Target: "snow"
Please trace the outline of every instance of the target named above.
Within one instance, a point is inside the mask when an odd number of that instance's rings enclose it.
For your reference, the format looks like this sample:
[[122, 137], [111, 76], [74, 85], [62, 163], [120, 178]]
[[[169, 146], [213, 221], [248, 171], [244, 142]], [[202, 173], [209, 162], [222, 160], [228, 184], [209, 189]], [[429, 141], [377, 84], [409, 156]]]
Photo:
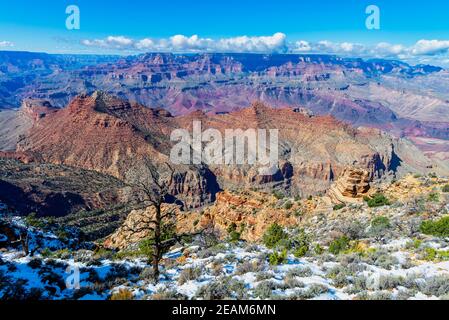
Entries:
[[[165, 270], [162, 263], [160, 281], [156, 286], [147, 279], [141, 279], [136, 275], [128, 275], [124, 284], [116, 285], [101, 292], [91, 291], [78, 299], [83, 300], [105, 300], [112, 294], [122, 289], [127, 289], [132, 293], [135, 299], [146, 299], [154, 293], [169, 290], [175, 290], [179, 294], [185, 295], [190, 299], [195, 299], [198, 289], [218, 279], [210, 273], [214, 263], [220, 263], [223, 275], [231, 277], [235, 280], [242, 281], [247, 289], [251, 299], [259, 299], [254, 295], [254, 290], [262, 281], [272, 281], [280, 285], [284, 284], [285, 278], [289, 271], [299, 269], [310, 270], [310, 275], [294, 278], [303, 284], [304, 288], [275, 289], [272, 293], [279, 298], [305, 292], [314, 285], [320, 285], [326, 287], [328, 291], [311, 299], [318, 300], [343, 300], [352, 299], [356, 296], [345, 293], [344, 288], [336, 288], [332, 279], [327, 278], [326, 274], [330, 269], [342, 265], [338, 262], [324, 261], [318, 261], [317, 257], [307, 257], [299, 259], [289, 254], [286, 263], [276, 266], [269, 266], [268, 261], [260, 262], [261, 255], [272, 252], [263, 246], [257, 246], [245, 247], [244, 243], [232, 245], [228, 244], [224, 245], [221, 251], [207, 258], [198, 258], [197, 254], [202, 249], [198, 246], [179, 247], [164, 255], [164, 259], [174, 262], [188, 253], [184, 263], [172, 264]], [[405, 270], [400, 266], [416, 255], [407, 249], [407, 245], [413, 239], [401, 238], [382, 245], [378, 244], [373, 246], [387, 251], [398, 260], [398, 264], [390, 270], [364, 263], [366, 270], [358, 273], [367, 277], [370, 290], [377, 290], [378, 282], [381, 276], [415, 277], [420, 281], [442, 274], [449, 275], [449, 261], [436, 263], [428, 261], [422, 261], [417, 265]], [[39, 272], [41, 268], [32, 269], [29, 264], [32, 258], [24, 256], [19, 249], [10, 249], [5, 252], [0, 252], [0, 257], [3, 263], [0, 267], [0, 271], [13, 279], [23, 279], [28, 282], [23, 286], [27, 289], [38, 288], [44, 290], [44, 297], [54, 299], [70, 299], [75, 291], [71, 289], [57, 287], [44, 282]], [[85, 269], [94, 270], [102, 282], [115, 266], [124, 266], [128, 271], [132, 268], [146, 268], [151, 267], [145, 259], [137, 258], [118, 260], [103, 259], [96, 264], [92, 265], [68, 259], [52, 259], [53, 263], [49, 265], [49, 260], [38, 254], [33, 259], [42, 258], [43, 265], [65, 281], [69, 275], [66, 270], [76, 269], [80, 270]], [[45, 246], [53, 250], [65, 248], [63, 244], [54, 234], [37, 230], [33, 228], [29, 228], [32, 240], [39, 238]], [[260, 263], [269, 279], [257, 282], [257, 272], [252, 271], [242, 274], [236, 274], [237, 267], [245, 261]], [[177, 282], [181, 273], [185, 268], [198, 268], [202, 271], [199, 278], [187, 281], [181, 285]], [[427, 239], [422, 246], [441, 249], [448, 248], [447, 243]], [[89, 282], [89, 272], [80, 272], [80, 284], [82, 288], [93, 284]], [[418, 292], [412, 299], [437, 299], [437, 297], [430, 297]], [[19, 218], [13, 218], [13, 224], [19, 227], [25, 227], [23, 220]], [[84, 250], [79, 254], [88, 258], [93, 256], [93, 251]], [[0, 241], [5, 241], [6, 235], [0, 234]], [[402, 288], [395, 288], [391, 293], [396, 294]], [[53, 286], [54, 292], [48, 291], [48, 286]], [[55, 263], [62, 263], [60, 267], [54, 267]], [[0, 299], [3, 293], [0, 287]], [[10, 270], [11, 264], [15, 267]]]

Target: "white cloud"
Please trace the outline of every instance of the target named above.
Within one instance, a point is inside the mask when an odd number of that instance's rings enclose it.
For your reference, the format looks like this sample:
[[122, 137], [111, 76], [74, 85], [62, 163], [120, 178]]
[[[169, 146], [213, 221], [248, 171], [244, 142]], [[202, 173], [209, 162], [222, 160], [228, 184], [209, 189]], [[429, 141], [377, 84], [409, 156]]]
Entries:
[[434, 55], [446, 53], [449, 51], [449, 40], [442, 41], [440, 40], [419, 40], [413, 47], [411, 51], [414, 55]]
[[97, 47], [115, 49], [122, 49], [146, 51], [162, 51], [185, 52], [252, 52], [256, 53], [275, 52], [287, 52], [286, 34], [281, 33], [277, 33], [271, 36], [250, 37], [246, 36], [219, 39], [215, 40], [208, 38], [200, 38], [197, 34], [190, 37], [183, 35], [176, 35], [166, 39], [155, 39], [147, 38], [139, 40], [134, 40], [121, 36], [110, 36], [105, 39], [82, 40], [80, 44], [91, 47]]
[[384, 42], [370, 45], [348, 42], [333, 42], [326, 40], [314, 42], [303, 40], [288, 42], [285, 33], [276, 33], [270, 36], [243, 36], [217, 39], [203, 38], [197, 35], [188, 36], [182, 35], [175, 35], [171, 37], [158, 39], [146, 38], [137, 40], [122, 36], [110, 36], [104, 39], [82, 40], [81, 44], [88, 47], [95, 47], [109, 49], [134, 51], [191, 53], [204, 52], [254, 53], [309, 53], [332, 54], [343, 56], [367, 58], [371, 57], [421, 61], [426, 57], [440, 58], [444, 60], [449, 58], [449, 40], [420, 40], [414, 44], [409, 46]]
[[15, 45], [11, 42], [7, 41], [0, 41], [0, 47], [12, 47]]
[[407, 48], [405, 46], [401, 45], [396, 45], [385, 42], [380, 42], [382, 43], [377, 44], [373, 50], [372, 49], [373, 54], [381, 56], [389, 57], [392, 56], [397, 56], [401, 54], [403, 54], [407, 52]]
[[295, 43], [292, 49], [293, 52], [309, 52], [313, 49], [312, 48], [309, 42], [302, 40], [295, 42]]

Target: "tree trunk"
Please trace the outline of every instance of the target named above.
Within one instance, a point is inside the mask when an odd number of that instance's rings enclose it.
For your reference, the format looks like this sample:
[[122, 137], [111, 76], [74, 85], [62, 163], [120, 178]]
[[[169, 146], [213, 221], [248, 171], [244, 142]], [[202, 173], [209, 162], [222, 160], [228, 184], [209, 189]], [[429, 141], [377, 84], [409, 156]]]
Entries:
[[159, 270], [159, 263], [162, 255], [161, 240], [161, 225], [162, 221], [161, 216], [161, 206], [160, 204], [156, 206], [156, 214], [155, 219], [156, 223], [154, 233], [154, 242], [153, 263], [153, 272], [154, 280], [157, 284], [159, 280], [160, 271]]
[[23, 249], [25, 255], [28, 256], [29, 254], [29, 250], [28, 233], [24, 233], [23, 235], [22, 233], [20, 240], [22, 245], [22, 249]]

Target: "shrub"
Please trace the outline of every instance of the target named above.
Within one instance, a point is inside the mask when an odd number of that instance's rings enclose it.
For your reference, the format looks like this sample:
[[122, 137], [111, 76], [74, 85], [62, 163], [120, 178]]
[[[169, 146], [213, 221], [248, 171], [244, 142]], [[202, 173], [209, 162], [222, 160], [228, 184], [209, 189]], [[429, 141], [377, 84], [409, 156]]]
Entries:
[[154, 243], [153, 239], [145, 239], [139, 243], [139, 249], [140, 253], [146, 257], [150, 260], [153, 258], [154, 244]]
[[369, 252], [369, 254], [365, 257], [363, 257], [364, 262], [368, 263], [369, 264], [374, 264], [374, 265], [384, 269], [391, 270], [393, 266], [398, 265], [399, 263], [398, 259], [387, 252], [383, 250], [378, 250], [380, 251]]
[[293, 207], [293, 205], [291, 201], [287, 201], [284, 205], [284, 209], [289, 210]]
[[442, 192], [447, 193], [449, 193], [449, 184], [446, 184], [444, 187], [443, 185]]
[[172, 289], [161, 289], [159, 290], [151, 296], [151, 300], [186, 300], [189, 298], [188, 297], [184, 295], [177, 292], [176, 290]]
[[284, 280], [284, 287], [291, 289], [300, 288], [304, 288], [305, 286], [306, 285], [302, 282], [298, 280], [294, 277], [290, 277], [286, 276]]
[[287, 272], [286, 277], [301, 277], [301, 278], [305, 277], [309, 277], [313, 275], [313, 274], [312, 270], [308, 267], [301, 267], [297, 268], [291, 269]]
[[294, 256], [298, 258], [304, 257], [308, 252], [309, 251], [309, 247], [304, 245], [305, 246], [298, 247], [298, 248], [294, 250]]
[[449, 216], [447, 216], [435, 221], [423, 221], [420, 227], [420, 231], [424, 234], [431, 235], [439, 237], [449, 237]]
[[116, 264], [112, 266], [112, 267], [108, 272], [106, 275], [105, 280], [108, 281], [113, 281], [117, 279], [125, 279], [128, 277], [129, 273], [126, 267], [126, 266], [120, 264]]
[[342, 273], [339, 273], [334, 277], [333, 282], [334, 286], [338, 288], [342, 288], [348, 286], [351, 282], [348, 277], [348, 276]]
[[310, 248], [310, 242], [311, 236], [304, 231], [303, 229], [299, 229], [297, 235], [294, 236], [292, 240], [287, 240], [288, 244], [287, 242], [286, 248], [291, 249], [293, 249], [295, 257], [300, 258], [304, 256], [309, 252]]
[[32, 227], [43, 229], [46, 225], [45, 221], [42, 219], [38, 218], [36, 213], [30, 213], [25, 219], [26, 224]]
[[39, 258], [35, 258], [31, 259], [28, 263], [28, 266], [32, 269], [37, 269], [41, 267], [42, 265], [42, 260]]
[[351, 240], [355, 240], [360, 239], [365, 237], [365, 231], [366, 227], [359, 221], [351, 221], [353, 222], [343, 224], [338, 228], [341, 233], [348, 236]]
[[277, 287], [276, 283], [274, 281], [268, 280], [270, 281], [265, 281], [258, 284], [256, 288], [254, 290], [254, 296], [256, 297], [264, 300], [269, 299], [273, 297], [273, 292]]
[[45, 268], [40, 269], [38, 273], [40, 276], [42, 282], [47, 284], [53, 286], [59, 287], [62, 291], [66, 286], [65, 282], [61, 276], [53, 271], [52, 269], [48, 267], [43, 267]]
[[439, 202], [439, 194], [437, 193], [430, 193], [428, 197], [428, 201], [431, 202]]
[[273, 195], [276, 199], [281, 200], [285, 198], [285, 195], [279, 191], [275, 191], [274, 190]]
[[221, 300], [234, 297], [241, 299], [245, 298], [246, 294], [245, 286], [243, 282], [239, 281], [227, 277], [225, 278], [221, 278], [214, 282], [209, 283], [206, 285], [199, 288], [195, 294], [196, 298], [201, 298], [207, 300]]
[[316, 255], [320, 255], [323, 254], [324, 250], [321, 246], [320, 244], [316, 244], [314, 248], [314, 252]]
[[[139, 247], [139, 249], [142, 254], [143, 255], [147, 257], [147, 259], [151, 261], [153, 257], [154, 245], [154, 236], [150, 235], [148, 238], [140, 242]], [[175, 226], [171, 223], [166, 223], [161, 225], [161, 241], [167, 240], [172, 238], [175, 234], [176, 230], [175, 231]], [[163, 250], [162, 254], [164, 254], [168, 252], [169, 248], [168, 247]]]
[[331, 243], [329, 246], [329, 252], [336, 255], [348, 249], [349, 247], [350, 240], [349, 239], [347, 236], [343, 236], [339, 238], [331, 242]]
[[151, 282], [154, 281], [154, 271], [152, 267], [146, 267], [140, 272], [139, 277], [139, 279], [151, 281]]
[[379, 207], [383, 206], [390, 205], [390, 203], [388, 199], [382, 194], [380, 193], [374, 194], [372, 198], [366, 197], [365, 196], [365, 201], [366, 201], [369, 207]]
[[391, 275], [381, 275], [378, 281], [378, 290], [390, 290], [395, 289], [400, 286], [403, 286], [404, 280], [404, 278], [399, 276]]
[[6, 281], [2, 281], [1, 286], [2, 284], [2, 291], [3, 295], [1, 296], [2, 301], [13, 301], [26, 300], [27, 296], [27, 292], [25, 287], [29, 280], [21, 279], [14, 280], [8, 277], [2, 276], [0, 272], [0, 280], [8, 279]]
[[272, 273], [268, 272], [261, 272], [256, 274], [256, 281], [258, 282], [269, 279], [272, 279], [274, 275]]
[[54, 252], [53, 253], [52, 255], [54, 258], [66, 260], [70, 258], [72, 256], [72, 252], [69, 249], [65, 248], [66, 249], [61, 249]]
[[285, 262], [287, 258], [287, 250], [285, 249], [281, 252], [280, 253], [276, 251], [269, 255], [269, 263], [272, 265], [279, 265]]
[[263, 243], [269, 248], [273, 248], [277, 246], [281, 240], [284, 240], [288, 238], [288, 236], [286, 232], [284, 232], [283, 228], [279, 225], [275, 223], [270, 226], [267, 230], [263, 236]]
[[437, 276], [434, 276], [430, 278], [426, 279], [426, 281], [421, 283], [420, 286], [420, 291], [427, 295], [432, 296], [440, 297], [441, 296], [447, 295], [449, 292], [449, 276], [445, 275], [441, 275]]
[[449, 260], [449, 251], [439, 250], [433, 249], [435, 248], [425, 248], [424, 252], [423, 259], [429, 261], [437, 262]]
[[253, 272], [255, 273], [263, 271], [264, 267], [264, 264], [259, 261], [252, 261], [254, 262], [245, 261], [237, 266], [236, 270], [236, 274], [238, 275], [242, 275], [248, 273]]
[[371, 221], [370, 228], [370, 233], [375, 237], [380, 237], [384, 235], [391, 226], [390, 220], [386, 217], [381, 216], [375, 218]]
[[346, 207], [346, 205], [344, 204], [338, 204], [334, 206], [333, 209], [335, 211], [341, 210], [342, 209]]
[[293, 214], [296, 218], [298, 218], [302, 216], [303, 214], [304, 213], [300, 210], [298, 209], [294, 211]]
[[178, 284], [181, 285], [182, 285], [189, 281], [194, 280], [200, 277], [201, 275], [201, 271], [199, 268], [191, 267], [193, 268], [189, 268], [183, 269], [179, 276], [178, 280]]
[[257, 286], [254, 290], [254, 296], [261, 299], [268, 299], [272, 297], [272, 293], [273, 291], [276, 287], [275, 283], [272, 281], [265, 281], [261, 283], [257, 285]]
[[385, 301], [392, 300], [392, 295], [390, 292], [386, 292], [381, 291], [377, 292], [372, 293], [374, 294], [369, 294], [366, 296], [366, 300], [381, 301]]
[[41, 253], [42, 257], [47, 258], [51, 257], [52, 255], [52, 251], [48, 248], [46, 248], [42, 250]]
[[304, 290], [303, 297], [305, 299], [311, 299], [323, 294], [327, 293], [330, 290], [325, 285], [319, 284], [312, 284], [305, 292]]
[[232, 231], [229, 235], [229, 241], [232, 242], [238, 242], [240, 239], [241, 235], [240, 233], [236, 231]]
[[95, 251], [94, 256], [93, 258], [99, 260], [108, 259], [112, 259], [114, 256], [114, 252], [111, 250], [109, 250], [104, 248], [100, 248]]
[[130, 290], [122, 288], [117, 292], [113, 293], [110, 299], [111, 300], [115, 301], [128, 300], [133, 300], [133, 294]]

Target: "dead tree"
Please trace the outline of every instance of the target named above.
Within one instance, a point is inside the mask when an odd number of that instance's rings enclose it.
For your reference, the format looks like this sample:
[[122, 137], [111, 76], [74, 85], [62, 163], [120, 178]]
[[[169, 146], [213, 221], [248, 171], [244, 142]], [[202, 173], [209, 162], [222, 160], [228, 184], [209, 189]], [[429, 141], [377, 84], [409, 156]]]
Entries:
[[152, 207], [156, 210], [153, 218], [149, 223], [150, 226], [148, 228], [151, 232], [150, 240], [152, 244], [152, 254], [151, 261], [153, 269], [154, 282], [158, 282], [160, 273], [159, 268], [160, 262], [164, 253], [175, 244], [187, 236], [192, 236], [192, 234], [176, 234], [176, 230], [168, 239], [163, 232], [163, 226], [171, 224], [176, 217], [176, 209], [168, 209], [162, 213], [162, 205], [170, 194], [170, 187], [172, 186], [175, 174], [174, 169], [167, 163], [165, 164], [168, 170], [165, 176], [159, 172], [149, 159], [145, 159], [142, 164], [128, 171], [126, 178], [127, 185], [132, 188], [138, 198], [137, 203], [139, 207]]
[[14, 241], [11, 242], [12, 245], [19, 244], [22, 246], [22, 249], [26, 257], [27, 256], [30, 254], [29, 247], [29, 235], [27, 231], [20, 231], [19, 238], [18, 240]]

